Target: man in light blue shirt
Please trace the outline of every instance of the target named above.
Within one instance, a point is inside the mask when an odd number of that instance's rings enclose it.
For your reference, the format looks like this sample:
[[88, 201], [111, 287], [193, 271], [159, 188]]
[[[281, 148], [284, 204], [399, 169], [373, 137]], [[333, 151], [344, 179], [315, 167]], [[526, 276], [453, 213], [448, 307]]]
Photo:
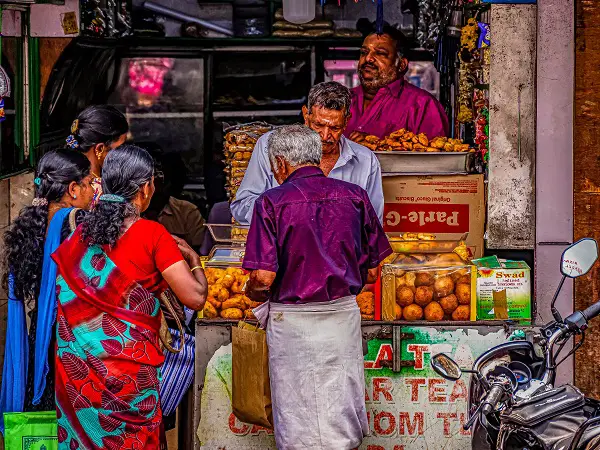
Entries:
[[[318, 133], [321, 137], [323, 154], [320, 166], [326, 176], [356, 184], [365, 189], [381, 223], [382, 224], [384, 204], [380, 164], [374, 153], [367, 148], [346, 138], [342, 134], [350, 118], [351, 95], [349, 89], [336, 82], [326, 82], [315, 85], [309, 93], [308, 105], [303, 107], [303, 113], [306, 125]], [[236, 221], [244, 225], [250, 224], [255, 200], [265, 191], [278, 185], [271, 170], [267, 147], [270, 133], [266, 133], [257, 141], [243, 180], [231, 205], [231, 212]]]

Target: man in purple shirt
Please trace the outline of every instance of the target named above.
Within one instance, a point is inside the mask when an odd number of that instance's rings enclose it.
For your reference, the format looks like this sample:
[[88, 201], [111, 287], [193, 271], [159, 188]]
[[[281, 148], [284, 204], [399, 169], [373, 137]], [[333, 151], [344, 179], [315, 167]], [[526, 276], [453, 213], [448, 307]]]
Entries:
[[448, 119], [443, 107], [431, 94], [409, 83], [403, 78], [409, 68], [403, 45], [405, 39], [400, 31], [390, 26], [385, 26], [382, 34], [372, 33], [366, 37], [361, 48], [358, 70], [361, 85], [352, 90], [352, 115], [344, 134], [355, 142], [361, 143], [367, 135], [374, 135], [381, 139], [393, 132], [403, 128], [416, 134], [425, 133], [431, 140], [435, 137], [448, 135]]
[[247, 295], [256, 300], [270, 300], [255, 310], [256, 317], [266, 326], [275, 435], [278, 449], [333, 449], [348, 450], [358, 448], [369, 430], [364, 399], [364, 368], [361, 337], [361, 318], [355, 297], [376, 270], [381, 261], [391, 253], [390, 246], [366, 191], [357, 185], [325, 176], [319, 166], [322, 155], [320, 136], [308, 127], [297, 125], [277, 128], [269, 137], [268, 155], [272, 171], [280, 186], [268, 190], [256, 199], [242, 267], [251, 271], [246, 290]]

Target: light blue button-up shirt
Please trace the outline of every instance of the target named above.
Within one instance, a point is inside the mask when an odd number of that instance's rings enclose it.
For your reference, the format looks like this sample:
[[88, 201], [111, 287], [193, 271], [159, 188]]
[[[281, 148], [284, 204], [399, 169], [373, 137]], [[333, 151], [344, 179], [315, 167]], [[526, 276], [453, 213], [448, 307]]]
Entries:
[[[333, 178], [356, 184], [365, 189], [381, 223], [382, 223], [384, 204], [380, 163], [374, 153], [367, 148], [342, 136], [340, 140], [341, 152], [337, 161], [329, 176]], [[271, 170], [267, 149], [269, 132], [258, 139], [253, 152], [243, 180], [237, 192], [235, 201], [231, 205], [231, 211], [234, 218], [242, 225], [250, 225], [255, 200], [265, 191], [279, 185], [276, 181]]]

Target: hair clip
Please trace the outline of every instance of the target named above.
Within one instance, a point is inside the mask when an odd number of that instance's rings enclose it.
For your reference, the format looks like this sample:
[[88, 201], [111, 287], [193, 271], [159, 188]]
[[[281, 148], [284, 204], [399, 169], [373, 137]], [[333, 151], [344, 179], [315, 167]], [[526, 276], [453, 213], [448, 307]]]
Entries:
[[41, 181], [42, 181], [40, 177], [36, 177], [33, 181], [36, 186], [40, 186], [41, 185]]
[[126, 199], [123, 197], [119, 195], [111, 194], [104, 194], [99, 197], [99, 201], [103, 201], [111, 203], [125, 203]]
[[79, 144], [73, 134], [72, 134], [68, 136], [66, 140], [66, 143], [70, 148], [75, 149], [79, 147]]
[[77, 133], [79, 124], [79, 120], [77, 119], [76, 119], [72, 122], [71, 129], [71, 134], [73, 134], [73, 135]]
[[32, 206], [36, 207], [40, 206], [44, 206], [48, 205], [48, 201], [46, 198], [40, 197], [35, 197], [32, 202]]

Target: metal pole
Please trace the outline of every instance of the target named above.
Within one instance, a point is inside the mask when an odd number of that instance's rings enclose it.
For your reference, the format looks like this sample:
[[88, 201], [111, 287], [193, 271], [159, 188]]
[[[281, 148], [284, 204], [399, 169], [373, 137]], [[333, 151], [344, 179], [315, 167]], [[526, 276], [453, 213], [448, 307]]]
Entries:
[[21, 14], [23, 49], [22, 61], [23, 65], [22, 75], [23, 79], [23, 146], [24, 156], [27, 161], [29, 159], [31, 138], [30, 133], [31, 126], [30, 121], [31, 118], [30, 113], [30, 88], [29, 55], [30, 51], [29, 44], [29, 37], [30, 31], [29, 20], [30, 22], [29, 6]]
[[143, 8], [158, 14], [180, 21], [186, 23], [195, 23], [208, 29], [214, 31], [230, 36], [235, 36], [232, 30], [225, 28], [208, 21], [163, 6], [150, 1], [145, 1], [143, 4]]

